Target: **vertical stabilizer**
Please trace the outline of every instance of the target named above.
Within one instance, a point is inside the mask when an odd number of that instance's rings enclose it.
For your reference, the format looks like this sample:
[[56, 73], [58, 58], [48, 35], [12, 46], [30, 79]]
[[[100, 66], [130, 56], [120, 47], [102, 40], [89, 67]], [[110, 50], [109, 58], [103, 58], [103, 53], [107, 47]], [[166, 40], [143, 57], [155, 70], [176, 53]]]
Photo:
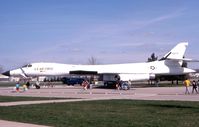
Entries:
[[177, 44], [172, 50], [165, 55], [162, 59], [169, 59], [178, 60], [182, 60], [184, 56], [186, 49], [188, 45], [188, 42], [184, 42]]

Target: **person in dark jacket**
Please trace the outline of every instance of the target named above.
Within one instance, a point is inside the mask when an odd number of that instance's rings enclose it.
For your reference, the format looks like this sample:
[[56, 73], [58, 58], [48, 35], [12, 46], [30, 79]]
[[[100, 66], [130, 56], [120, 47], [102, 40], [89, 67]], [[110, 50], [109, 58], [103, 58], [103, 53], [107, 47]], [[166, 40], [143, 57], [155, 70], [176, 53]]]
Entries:
[[197, 85], [195, 81], [196, 80], [193, 80], [192, 85], [192, 93], [193, 95], [194, 91], [197, 93], [198, 93], [197, 89]]
[[30, 84], [29, 80], [26, 84], [28, 90], [30, 88]]
[[197, 82], [198, 91], [199, 93], [199, 79]]

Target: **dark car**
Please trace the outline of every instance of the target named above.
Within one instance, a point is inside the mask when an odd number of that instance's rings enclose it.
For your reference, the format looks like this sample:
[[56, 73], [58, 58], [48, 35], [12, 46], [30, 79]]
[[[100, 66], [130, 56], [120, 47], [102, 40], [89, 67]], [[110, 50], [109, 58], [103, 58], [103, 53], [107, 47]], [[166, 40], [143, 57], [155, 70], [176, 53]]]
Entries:
[[104, 84], [105, 87], [110, 88], [116, 88], [116, 83], [118, 82], [114, 81], [105, 81]]
[[62, 78], [62, 80], [63, 84], [72, 85], [73, 85], [73, 86], [77, 84], [81, 85], [84, 80], [83, 78], [69, 78], [66, 77]]
[[[108, 88], [116, 88], [117, 81], [106, 81], [105, 83], [104, 81], [104, 86]], [[126, 82], [122, 81], [121, 80], [119, 84], [120, 90], [129, 90], [130, 88], [129, 84]]]

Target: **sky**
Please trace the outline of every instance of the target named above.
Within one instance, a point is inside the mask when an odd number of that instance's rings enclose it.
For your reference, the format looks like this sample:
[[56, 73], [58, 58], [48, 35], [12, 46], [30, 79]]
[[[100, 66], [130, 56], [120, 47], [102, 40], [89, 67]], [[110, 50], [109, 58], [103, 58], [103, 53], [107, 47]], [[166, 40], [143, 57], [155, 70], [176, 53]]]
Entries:
[[[0, 64], [5, 70], [18, 67], [31, 62], [50, 62], [74, 64], [87, 64], [89, 58], [94, 57], [99, 64], [127, 63], [136, 62], [146, 62], [152, 53], [154, 53], [160, 58], [176, 45], [180, 42], [190, 42], [184, 57], [196, 59], [199, 59], [199, 44], [198, 40], [199, 34], [199, 1], [195, 0], [0, 0]], [[199, 63], [188, 63], [189, 67], [194, 68], [199, 68]]]

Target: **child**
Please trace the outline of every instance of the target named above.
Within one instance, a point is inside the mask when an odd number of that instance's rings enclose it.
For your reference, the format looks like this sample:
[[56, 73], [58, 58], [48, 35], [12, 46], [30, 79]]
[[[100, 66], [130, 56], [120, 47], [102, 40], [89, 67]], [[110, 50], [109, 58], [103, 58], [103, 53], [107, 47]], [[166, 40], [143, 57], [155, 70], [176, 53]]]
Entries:
[[18, 81], [16, 84], [16, 92], [19, 92], [20, 85]]
[[27, 85], [25, 83], [23, 86], [23, 91], [25, 92], [27, 89]]

